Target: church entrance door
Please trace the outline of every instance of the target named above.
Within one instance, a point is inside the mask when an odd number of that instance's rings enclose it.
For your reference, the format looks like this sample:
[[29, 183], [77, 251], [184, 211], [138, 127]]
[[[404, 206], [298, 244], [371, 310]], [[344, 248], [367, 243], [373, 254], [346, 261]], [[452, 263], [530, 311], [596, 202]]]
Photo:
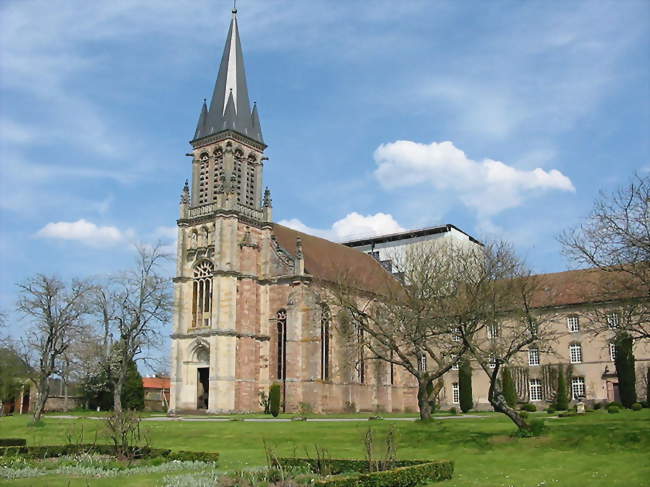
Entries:
[[209, 367], [201, 367], [197, 369], [197, 409], [208, 409], [209, 387]]

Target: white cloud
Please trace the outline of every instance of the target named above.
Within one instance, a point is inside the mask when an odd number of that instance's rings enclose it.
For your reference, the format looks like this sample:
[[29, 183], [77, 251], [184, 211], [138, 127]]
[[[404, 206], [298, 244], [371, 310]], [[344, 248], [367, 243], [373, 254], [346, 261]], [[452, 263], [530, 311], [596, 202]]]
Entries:
[[429, 184], [438, 190], [448, 190], [456, 194], [461, 201], [482, 216], [494, 215], [506, 209], [520, 206], [525, 199], [541, 192], [552, 190], [576, 191], [569, 178], [556, 169], [546, 170], [539, 168], [531, 170], [521, 170], [496, 160], [488, 159], [475, 161], [467, 157], [465, 153], [448, 141], [439, 143], [423, 144], [410, 141], [397, 141], [379, 146], [373, 155], [378, 167], [375, 171], [375, 176], [383, 187], [387, 189], [403, 188], [420, 184]]
[[51, 222], [46, 225], [36, 233], [36, 237], [62, 240], [77, 241], [86, 245], [97, 247], [105, 247], [123, 243], [133, 236], [131, 231], [122, 231], [113, 226], [99, 226], [84, 219], [81, 219], [74, 222]]
[[365, 216], [355, 212], [351, 212], [343, 218], [334, 222], [330, 229], [320, 229], [309, 227], [297, 219], [282, 220], [278, 223], [302, 232], [339, 242], [356, 238], [366, 237], [400, 232], [405, 230], [391, 215], [379, 212], [373, 215], [369, 215]]

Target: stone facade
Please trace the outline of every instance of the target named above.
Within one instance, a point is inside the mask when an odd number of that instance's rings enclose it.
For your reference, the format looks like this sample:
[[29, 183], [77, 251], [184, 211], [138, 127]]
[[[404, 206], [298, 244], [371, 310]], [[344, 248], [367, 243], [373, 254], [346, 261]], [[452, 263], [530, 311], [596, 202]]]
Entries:
[[[372, 411], [404, 411], [417, 409], [416, 389], [413, 379], [404, 371], [377, 361], [359, 361], [355, 330], [338, 319], [338, 311], [327, 306], [327, 287], [343, 272], [352, 273], [367, 292], [389, 277], [388, 250], [402, 250], [411, 243], [443, 238], [473, 246], [479, 242], [452, 225], [339, 244], [292, 230], [272, 222], [271, 191], [263, 191], [264, 145], [256, 106], [250, 111], [235, 10], [209, 110], [204, 102], [192, 145], [191, 184], [186, 183], [181, 196], [174, 298], [175, 308], [172, 341], [170, 412], [202, 409], [213, 413], [260, 411], [260, 395], [267, 393], [272, 382], [280, 382], [286, 411], [311, 410], [318, 412], [353, 410]], [[550, 399], [549, 364], [569, 364], [569, 345], [578, 339], [582, 346], [582, 363], [572, 364], [571, 377], [583, 378], [588, 399], [613, 399], [613, 362], [609, 359], [608, 337], [597, 338], [566, 330], [552, 353], [540, 356], [540, 365], [528, 366], [526, 350], [515, 373], [521, 400], [530, 400], [530, 380], [540, 380], [542, 401]], [[566, 329], [566, 316], [581, 312], [586, 298], [578, 295], [574, 300], [539, 304], [557, 314], [557, 327]], [[487, 407], [488, 380], [482, 371], [475, 370], [473, 387], [477, 407]], [[457, 372], [449, 371], [440, 398], [444, 407], [454, 406], [453, 384], [457, 383]], [[648, 363], [648, 348], [638, 347], [637, 358], [641, 367]], [[551, 284], [564, 292], [562, 276]]]

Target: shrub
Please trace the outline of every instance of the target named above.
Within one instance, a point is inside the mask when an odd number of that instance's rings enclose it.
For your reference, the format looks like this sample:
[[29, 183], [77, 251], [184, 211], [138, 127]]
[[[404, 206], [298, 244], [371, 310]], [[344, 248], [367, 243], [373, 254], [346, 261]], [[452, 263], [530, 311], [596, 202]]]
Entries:
[[516, 405], [517, 401], [517, 397], [515, 387], [510, 370], [505, 366], [502, 371], [502, 389], [504, 398], [507, 404], [513, 409]]
[[624, 407], [618, 402], [613, 401], [613, 402], [608, 403], [607, 407], [614, 406], [620, 409]]
[[569, 402], [566, 381], [564, 370], [561, 365], [558, 369], [558, 378], [557, 387], [554, 406], [558, 410], [567, 410]]
[[558, 414], [558, 417], [564, 418], [565, 417], [572, 417], [577, 416], [577, 413], [572, 411], [565, 411], [567, 412], [562, 412]]
[[643, 408], [647, 408], [650, 407], [648, 401], [641, 401], [640, 404], [641, 404]]
[[519, 414], [519, 416], [525, 420], [526, 419], [529, 417], [529, 413], [526, 411], [521, 411], [517, 414]]
[[[405, 487], [423, 484], [433, 481], [452, 479], [453, 474], [453, 461], [437, 461], [433, 462], [419, 461], [396, 461], [394, 469], [371, 472], [370, 462], [363, 460], [354, 460], [336, 459], [324, 460], [320, 459], [320, 463], [326, 462], [328, 470], [333, 474], [339, 474], [343, 472], [363, 472], [343, 475], [316, 480], [311, 485], [323, 487], [391, 487], [396, 486]], [[298, 458], [280, 458], [276, 460], [283, 468], [290, 467], [301, 467], [308, 466], [313, 472], [317, 471], [319, 460]]]
[[522, 410], [530, 412], [534, 412], [537, 411], [537, 408], [534, 404], [530, 403], [526, 403], [521, 406], [521, 408]]
[[631, 409], [634, 411], [638, 411], [642, 409], [642, 405], [638, 402], [636, 402], [631, 405]]
[[313, 407], [310, 403], [306, 402], [300, 402], [299, 405], [298, 410], [298, 414], [302, 416], [304, 416], [313, 413]]
[[343, 412], [348, 413], [355, 413], [356, 411], [356, 405], [354, 402], [346, 401], [344, 406], [343, 408]]
[[457, 408], [455, 407], [451, 407], [448, 412], [453, 415], [457, 415]]
[[472, 409], [473, 405], [472, 376], [472, 370], [470, 361], [464, 358], [460, 363], [458, 380], [459, 394], [459, 405], [462, 412], [465, 413]]
[[620, 413], [620, 408], [614, 405], [610, 405], [607, 409], [607, 412], [610, 414]]
[[546, 431], [546, 427], [543, 419], [534, 419], [529, 422], [530, 430], [520, 429], [517, 431], [516, 436], [523, 437], [523, 438], [528, 437], [535, 437], [540, 436]]
[[595, 402], [593, 406], [594, 411], [595, 410], [598, 410], [602, 408], [603, 406], [604, 405], [600, 402]]
[[0, 446], [26, 446], [27, 442], [26, 439], [20, 438], [0, 438]]
[[549, 414], [554, 414], [556, 411], [554, 407], [551, 406], [547, 408], [546, 411]]
[[281, 388], [279, 383], [273, 383], [270, 387], [269, 393], [270, 411], [273, 417], [277, 417], [280, 411], [281, 393]]

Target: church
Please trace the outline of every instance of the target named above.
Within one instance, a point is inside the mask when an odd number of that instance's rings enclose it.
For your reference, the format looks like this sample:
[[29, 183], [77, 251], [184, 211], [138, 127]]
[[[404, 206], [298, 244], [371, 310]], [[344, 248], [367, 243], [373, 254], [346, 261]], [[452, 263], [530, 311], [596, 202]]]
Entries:
[[[250, 106], [236, 9], [233, 13], [210, 104], [203, 103], [191, 146], [191, 184], [184, 183], [179, 208], [176, 276], [174, 280], [174, 318], [172, 338], [170, 413], [201, 410], [212, 413], [261, 411], [260, 399], [274, 381], [281, 384], [284, 411], [332, 412], [337, 411], [417, 411], [416, 383], [408, 373], [381, 361], [366, 361], [355, 346], [355, 332], [343, 333], [336, 314], [327, 304], [328, 285], [335, 283], [343, 273], [353, 275], [361, 291], [378, 292], [391, 276], [390, 252], [423, 240], [451, 238], [470, 246], [481, 244], [452, 224], [339, 244], [273, 223], [271, 191], [262, 184], [266, 146], [256, 105]], [[618, 302], [599, 302], [591, 284], [599, 272], [590, 269], [537, 276], [553, 298], [539, 301], [536, 306], [552, 313], [560, 336], [550, 354], [533, 347], [521, 352], [515, 372], [517, 395], [521, 401], [547, 405], [554, 398], [550, 370], [559, 365], [571, 367], [569, 386], [572, 397], [598, 401], [617, 400], [617, 381], [611, 336], [593, 337], [582, 328], [582, 321], [593, 306], [604, 306], [614, 321]], [[445, 375], [439, 401], [444, 408], [458, 405], [458, 377], [457, 366]], [[489, 380], [477, 369], [472, 378], [475, 408], [488, 409]], [[639, 384], [650, 361], [650, 346], [639, 343], [635, 348]]]
[[203, 103], [193, 140], [191, 184], [186, 184], [181, 194], [174, 299], [176, 304], [172, 338], [171, 411], [204, 409], [210, 412], [256, 411], [260, 409], [260, 393], [266, 393], [273, 382], [281, 383], [285, 409], [291, 412], [306, 407], [315, 411], [338, 411], [344, 408], [398, 410], [417, 407], [411, 383], [401, 385], [396, 373], [390, 377], [378, 366], [361, 363], [350, 364], [342, 357], [348, 349], [342, 345], [332, 323], [332, 313], [325, 302], [322, 286], [335, 281], [342, 271], [352, 272], [369, 291], [389, 275], [376, 259], [355, 249], [296, 231], [273, 222], [271, 191], [263, 188], [264, 152], [266, 147], [256, 106], [250, 105], [236, 13], [234, 9], [210, 105]]

